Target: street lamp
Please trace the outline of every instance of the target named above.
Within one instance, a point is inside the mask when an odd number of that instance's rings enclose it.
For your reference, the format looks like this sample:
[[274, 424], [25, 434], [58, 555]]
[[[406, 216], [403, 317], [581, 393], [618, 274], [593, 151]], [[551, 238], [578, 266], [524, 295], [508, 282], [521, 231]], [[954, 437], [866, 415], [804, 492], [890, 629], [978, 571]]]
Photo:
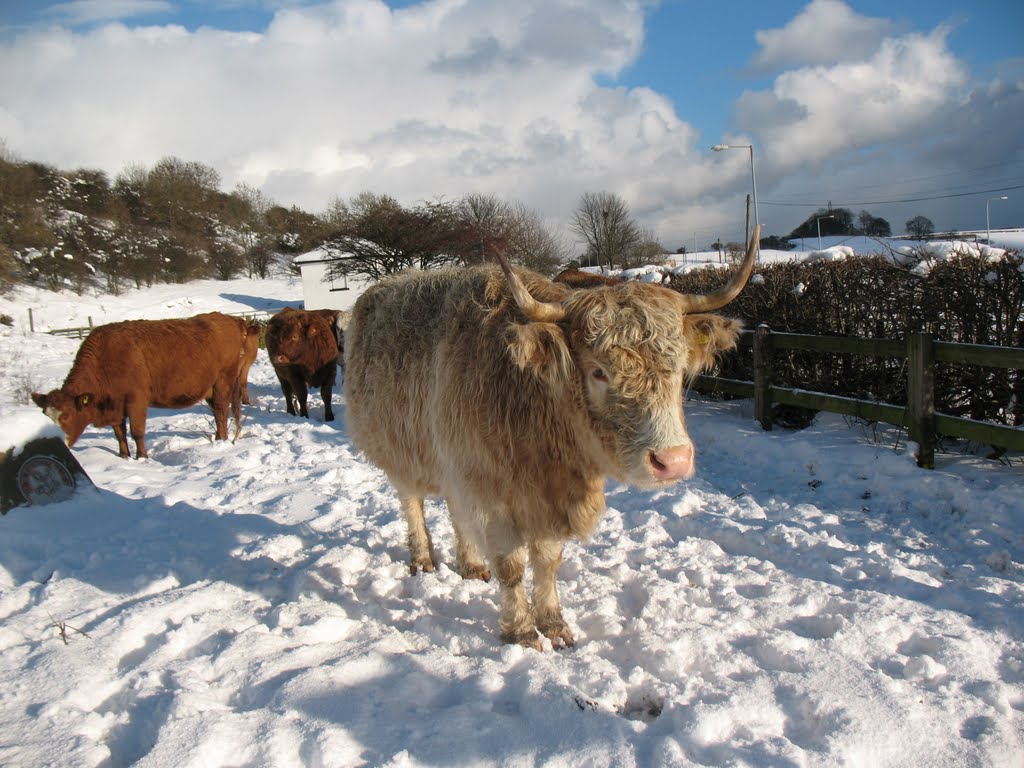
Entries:
[[990, 200], [1007, 200], [1008, 196], [1000, 196], [986, 199], [986, 241], [987, 245], [991, 246], [990, 237], [990, 229], [989, 206]]
[[[601, 238], [604, 246], [607, 251], [609, 270], [611, 269], [611, 252], [608, 235], [608, 224], [609, 210], [607, 206], [602, 209], [603, 226], [603, 230]], [[603, 274], [604, 270], [601, 266], [600, 257], [600, 247], [598, 247], [598, 263], [599, 269]]]
[[756, 187], [756, 179], [754, 167], [754, 153], [752, 144], [746, 145], [717, 144], [712, 147], [712, 150], [717, 152], [730, 149], [749, 149], [750, 155], [750, 162], [752, 182], [754, 223], [756, 229], [759, 223]]
[[822, 250], [822, 243], [820, 221], [823, 219], [833, 219], [836, 217], [831, 214], [825, 216], [817, 217], [817, 225], [818, 241], [819, 251]]

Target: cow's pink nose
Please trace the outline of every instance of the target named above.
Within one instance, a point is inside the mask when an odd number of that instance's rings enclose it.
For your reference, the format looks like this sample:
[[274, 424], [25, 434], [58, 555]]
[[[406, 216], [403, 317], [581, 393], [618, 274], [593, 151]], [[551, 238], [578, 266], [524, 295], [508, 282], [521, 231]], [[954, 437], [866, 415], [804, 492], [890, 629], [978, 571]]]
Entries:
[[692, 445], [679, 445], [649, 453], [648, 459], [652, 473], [656, 479], [663, 481], [673, 481], [692, 477], [694, 473], [694, 450]]

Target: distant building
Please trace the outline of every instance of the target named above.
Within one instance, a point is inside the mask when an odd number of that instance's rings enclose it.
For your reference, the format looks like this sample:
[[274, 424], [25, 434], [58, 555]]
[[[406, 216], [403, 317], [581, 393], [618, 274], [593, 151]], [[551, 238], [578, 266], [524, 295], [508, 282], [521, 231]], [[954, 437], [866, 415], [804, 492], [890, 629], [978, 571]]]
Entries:
[[333, 254], [321, 247], [295, 257], [293, 261], [300, 268], [304, 305], [306, 310], [321, 309], [349, 309], [354, 299], [349, 292], [348, 281], [346, 277], [329, 278], [328, 274], [331, 266], [347, 258]]

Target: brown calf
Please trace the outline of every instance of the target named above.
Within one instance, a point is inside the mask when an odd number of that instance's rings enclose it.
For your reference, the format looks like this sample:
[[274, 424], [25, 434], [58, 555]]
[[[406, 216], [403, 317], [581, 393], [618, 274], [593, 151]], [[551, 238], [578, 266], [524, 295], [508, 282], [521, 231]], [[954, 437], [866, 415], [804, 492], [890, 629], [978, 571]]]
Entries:
[[307, 403], [308, 393], [307, 386], [319, 387], [324, 404], [326, 421], [334, 421], [331, 399], [335, 381], [340, 347], [336, 328], [338, 310], [300, 310], [285, 308], [273, 316], [269, 323], [266, 336], [267, 351], [285, 397], [289, 414], [296, 415], [295, 403], [297, 399], [300, 417], [308, 417]]

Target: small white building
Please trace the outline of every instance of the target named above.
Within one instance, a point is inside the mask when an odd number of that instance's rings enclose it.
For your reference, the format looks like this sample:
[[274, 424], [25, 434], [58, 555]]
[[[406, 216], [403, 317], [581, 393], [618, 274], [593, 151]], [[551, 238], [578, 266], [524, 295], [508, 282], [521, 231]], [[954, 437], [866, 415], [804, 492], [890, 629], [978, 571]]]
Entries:
[[325, 249], [319, 248], [295, 257], [293, 261], [299, 267], [301, 276], [304, 306], [305, 310], [322, 309], [350, 309], [358, 292], [350, 289], [349, 282], [346, 277], [329, 278], [328, 274], [331, 266], [346, 258], [329, 252]]

